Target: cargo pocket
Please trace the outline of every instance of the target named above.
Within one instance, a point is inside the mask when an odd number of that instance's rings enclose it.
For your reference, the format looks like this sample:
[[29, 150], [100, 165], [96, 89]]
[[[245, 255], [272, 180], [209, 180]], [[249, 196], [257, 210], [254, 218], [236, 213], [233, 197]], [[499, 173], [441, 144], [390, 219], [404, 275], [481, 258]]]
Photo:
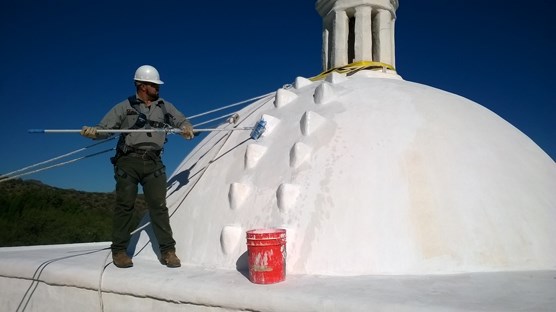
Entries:
[[117, 166], [114, 166], [114, 179], [117, 180], [120, 178], [122, 179], [126, 179], [128, 176], [128, 174], [123, 170]]
[[165, 175], [165, 166], [163, 166], [163, 167], [159, 169], [154, 172], [154, 176], [157, 177], [164, 175]]

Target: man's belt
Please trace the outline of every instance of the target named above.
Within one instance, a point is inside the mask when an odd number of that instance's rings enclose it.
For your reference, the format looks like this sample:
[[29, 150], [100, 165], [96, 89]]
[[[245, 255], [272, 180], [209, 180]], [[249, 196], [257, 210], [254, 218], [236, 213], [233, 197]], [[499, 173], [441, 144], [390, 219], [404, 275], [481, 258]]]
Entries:
[[138, 149], [130, 147], [128, 147], [128, 151], [123, 155], [134, 157], [138, 157], [143, 158], [157, 156], [155, 157], [160, 157], [161, 153], [161, 150], [152, 150]]

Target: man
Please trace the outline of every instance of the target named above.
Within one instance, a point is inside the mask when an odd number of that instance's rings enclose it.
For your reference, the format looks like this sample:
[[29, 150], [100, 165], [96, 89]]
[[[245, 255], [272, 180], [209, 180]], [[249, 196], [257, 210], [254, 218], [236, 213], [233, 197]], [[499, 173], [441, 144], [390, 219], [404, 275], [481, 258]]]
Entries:
[[[168, 209], [166, 205], [166, 178], [165, 167], [160, 157], [166, 138], [166, 133], [162, 131], [156, 132], [134, 132], [121, 134], [117, 147], [117, 155], [111, 159], [114, 166], [116, 185], [116, 204], [114, 213], [111, 251], [114, 264], [120, 268], [133, 267], [133, 262], [126, 252], [130, 239], [133, 211], [138, 189], [138, 183], [142, 185], [145, 197], [149, 210], [152, 226], [160, 247], [160, 262], [169, 267], [180, 267], [181, 263], [175, 252], [175, 241], [172, 236], [172, 231], [170, 226]], [[160, 79], [158, 71], [150, 65], [143, 65], [137, 69], [134, 78], [136, 89], [136, 94], [114, 106], [104, 117], [96, 127], [83, 126], [81, 135], [94, 139], [100, 139], [108, 137], [110, 133], [99, 133], [96, 129], [148, 129], [170, 127], [182, 129], [181, 135], [187, 139], [192, 139], [194, 135], [192, 126], [185, 116], [170, 103], [159, 97], [159, 88], [163, 83]]]

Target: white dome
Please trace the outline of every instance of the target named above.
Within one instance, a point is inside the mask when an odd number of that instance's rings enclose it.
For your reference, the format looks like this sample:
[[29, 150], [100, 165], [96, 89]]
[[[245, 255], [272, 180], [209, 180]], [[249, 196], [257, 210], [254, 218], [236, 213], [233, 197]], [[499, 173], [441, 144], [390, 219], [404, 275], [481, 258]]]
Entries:
[[267, 130], [257, 142], [249, 138], [249, 131], [214, 132], [204, 139], [179, 167], [170, 180], [168, 204], [171, 212], [176, 210], [171, 219], [179, 255], [185, 263], [210, 267], [235, 269], [244, 267], [246, 247], [245, 231], [257, 228], [282, 227], [287, 229], [287, 273], [300, 274], [347, 275], [383, 274], [434, 274], [510, 270], [552, 270], [556, 268], [556, 163], [525, 135], [491, 111], [465, 98], [424, 85], [405, 81], [394, 75], [366, 71], [350, 77], [330, 76], [326, 80], [313, 83], [301, 78], [296, 79], [296, 88], [278, 90], [276, 96], [258, 101], [240, 112], [240, 126], [253, 126], [262, 116], [268, 122]]

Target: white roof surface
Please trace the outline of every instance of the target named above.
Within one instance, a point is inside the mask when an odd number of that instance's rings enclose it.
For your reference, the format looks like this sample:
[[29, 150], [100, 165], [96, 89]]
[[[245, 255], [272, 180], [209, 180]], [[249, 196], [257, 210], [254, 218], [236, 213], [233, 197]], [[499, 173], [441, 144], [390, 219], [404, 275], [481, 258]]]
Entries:
[[[284, 282], [268, 285], [253, 284], [245, 276], [234, 270], [219, 270], [187, 265], [177, 269], [169, 269], [156, 262], [144, 259], [134, 259], [135, 267], [127, 269], [119, 269], [109, 264], [103, 272], [109, 251], [107, 243], [90, 244], [28, 247], [22, 248], [0, 248], [0, 283], [2, 311], [167, 311], [401, 311], [553, 311], [556, 306], [556, 271], [502, 272], [447, 275], [399, 276], [364, 276], [342, 277], [299, 275], [289, 275]], [[97, 292], [100, 284], [103, 292]]]
[[[169, 180], [168, 201], [178, 254], [184, 265], [176, 270], [160, 266], [149, 240], [149, 226], [134, 237], [130, 252], [135, 253], [133, 269], [116, 269], [109, 261], [108, 243], [0, 249], [0, 276], [1, 305], [9, 311], [124, 311], [181, 310], [200, 311], [381, 311], [547, 311], [556, 308], [556, 164], [538, 146], [517, 129], [478, 104], [461, 97], [423, 85], [404, 81], [396, 74], [364, 71], [349, 77], [330, 75], [326, 81], [313, 82], [299, 77], [293, 88], [284, 89], [241, 110], [238, 127], [253, 126], [263, 117], [268, 127], [259, 141], [250, 140], [248, 131], [212, 132], [179, 166]], [[272, 285], [255, 285], [245, 276], [246, 260], [245, 230], [274, 227], [287, 228], [287, 281]]]

